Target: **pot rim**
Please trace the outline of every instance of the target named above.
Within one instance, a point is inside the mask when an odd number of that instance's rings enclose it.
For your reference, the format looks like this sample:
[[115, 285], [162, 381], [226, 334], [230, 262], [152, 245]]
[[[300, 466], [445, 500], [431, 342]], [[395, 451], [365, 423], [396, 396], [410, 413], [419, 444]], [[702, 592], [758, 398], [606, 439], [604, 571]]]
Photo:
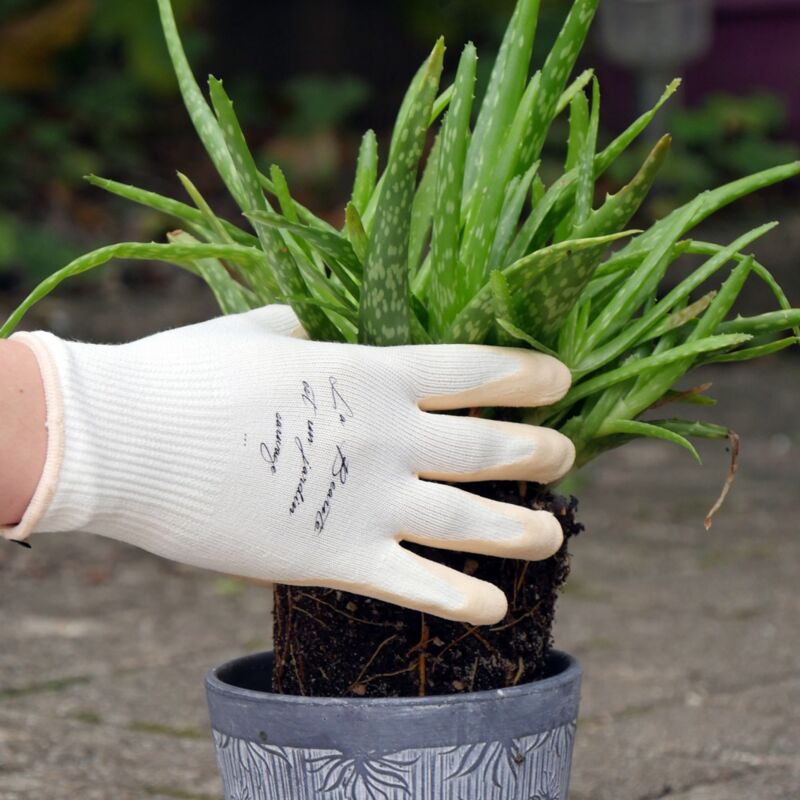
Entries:
[[429, 707], [479, 703], [552, 692], [563, 686], [573, 683], [582, 676], [582, 669], [575, 657], [553, 648], [548, 655], [548, 667], [558, 671], [548, 677], [512, 687], [481, 691], [419, 697], [391, 697], [387, 698], [353, 697], [316, 697], [282, 694], [245, 688], [225, 681], [219, 674], [263, 660], [271, 660], [274, 651], [262, 651], [233, 659], [209, 670], [204, 678], [208, 692], [236, 699], [257, 702], [269, 696], [271, 704], [283, 704], [293, 706], [332, 708], [343, 706], [350, 708], [359, 707], [407, 708], [414, 706]]

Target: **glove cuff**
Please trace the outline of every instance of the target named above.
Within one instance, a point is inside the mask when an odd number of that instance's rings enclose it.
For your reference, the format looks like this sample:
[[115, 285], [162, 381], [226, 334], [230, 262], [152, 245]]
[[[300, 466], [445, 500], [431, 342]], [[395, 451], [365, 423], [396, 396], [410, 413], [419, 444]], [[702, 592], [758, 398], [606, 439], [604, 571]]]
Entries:
[[45, 469], [33, 499], [20, 524], [2, 532], [8, 538], [22, 539], [34, 532], [89, 531], [146, 545], [156, 526], [162, 528], [173, 519], [181, 520], [183, 526], [202, 524], [213, 506], [220, 483], [211, 478], [225, 472], [219, 458], [226, 451], [220, 440], [225, 434], [225, 404], [208, 363], [187, 363], [179, 351], [135, 345], [102, 345], [65, 341], [45, 331], [13, 335], [31, 346], [40, 364], [47, 403], [48, 446]]

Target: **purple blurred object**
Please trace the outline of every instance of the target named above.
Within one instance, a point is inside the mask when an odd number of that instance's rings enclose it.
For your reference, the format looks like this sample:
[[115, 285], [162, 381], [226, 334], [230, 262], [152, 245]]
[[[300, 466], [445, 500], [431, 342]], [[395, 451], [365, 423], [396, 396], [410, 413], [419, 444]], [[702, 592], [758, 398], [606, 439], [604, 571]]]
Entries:
[[[713, 0], [713, 28], [709, 49], [690, 63], [680, 62], [673, 73], [655, 79], [657, 84], [665, 84], [674, 77], [683, 77], [685, 81], [679, 96], [686, 105], [698, 105], [708, 94], [721, 93], [744, 95], [767, 91], [777, 94], [788, 107], [790, 134], [800, 137], [800, 16], [800, 0]], [[601, 40], [603, 58], [597, 71], [604, 88], [604, 119], [615, 129], [626, 125], [646, 99], [636, 92], [635, 72], [619, 57], [609, 55], [605, 41]], [[624, 3], [643, 7], [659, 2], [679, 6], [683, 0], [605, 0], [600, 7]], [[662, 35], [658, 34], [650, 39], [657, 53], [663, 49]], [[629, 26], [623, 33], [631, 39], [637, 35]], [[689, 44], [698, 40], [696, 33], [685, 35]], [[604, 11], [600, 16], [599, 33], [603, 35]], [[653, 86], [648, 93], [660, 92], [663, 86]], [[693, 5], [697, 0], [687, 0]]]

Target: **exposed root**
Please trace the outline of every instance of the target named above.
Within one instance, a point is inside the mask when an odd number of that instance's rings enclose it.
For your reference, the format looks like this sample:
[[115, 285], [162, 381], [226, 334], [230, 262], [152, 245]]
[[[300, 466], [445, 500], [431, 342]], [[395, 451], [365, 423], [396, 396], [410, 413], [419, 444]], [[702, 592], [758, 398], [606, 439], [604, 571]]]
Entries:
[[734, 482], [738, 468], [741, 441], [739, 435], [735, 432], [729, 429], [728, 434], [730, 445], [731, 457], [731, 461], [726, 481], [720, 496], [705, 518], [705, 529], [709, 531], [713, 523], [713, 518], [723, 505]]

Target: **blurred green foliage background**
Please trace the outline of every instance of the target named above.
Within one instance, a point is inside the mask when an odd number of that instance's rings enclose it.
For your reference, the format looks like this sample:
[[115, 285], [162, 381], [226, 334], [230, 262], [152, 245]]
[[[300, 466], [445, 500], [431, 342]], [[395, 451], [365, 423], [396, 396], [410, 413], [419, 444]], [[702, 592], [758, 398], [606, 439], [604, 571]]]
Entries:
[[[89, 247], [122, 239], [159, 239], [166, 233], [165, 220], [118, 202], [83, 183], [82, 175], [94, 173], [180, 196], [175, 170], [186, 171], [222, 212], [228, 208], [182, 107], [162, 39], [155, 2], [147, 0], [0, 0], [0, 288], [18, 294]], [[513, 0], [298, 0], [290, 4], [257, 0], [173, 0], [190, 58], [201, 78], [211, 69], [224, 79], [263, 166], [278, 161], [299, 198], [337, 220], [345, 199], [359, 135], [366, 127], [387, 130], [405, 84], [437, 35], [444, 33], [452, 56], [471, 38], [482, 53], [496, 47], [514, 4]], [[678, 144], [666, 168], [659, 193], [654, 196], [651, 215], [712, 184], [798, 157], [798, 146], [786, 137], [786, 102], [774, 93], [745, 96], [710, 96], [694, 108], [673, 110], [670, 125]], [[544, 0], [537, 51], [545, 53], [564, 16], [570, 0]], [[563, 130], [556, 129], [547, 156], [554, 165], [563, 159]], [[635, 166], [621, 163], [606, 188], [610, 191], [629, 177]], [[479, 61], [482, 79], [489, 78], [490, 60]], [[586, 60], [593, 65], [600, 59], [590, 47]], [[607, 120], [607, 139], [614, 131], [614, 118]], [[605, 93], [618, 91], [612, 81]]]

